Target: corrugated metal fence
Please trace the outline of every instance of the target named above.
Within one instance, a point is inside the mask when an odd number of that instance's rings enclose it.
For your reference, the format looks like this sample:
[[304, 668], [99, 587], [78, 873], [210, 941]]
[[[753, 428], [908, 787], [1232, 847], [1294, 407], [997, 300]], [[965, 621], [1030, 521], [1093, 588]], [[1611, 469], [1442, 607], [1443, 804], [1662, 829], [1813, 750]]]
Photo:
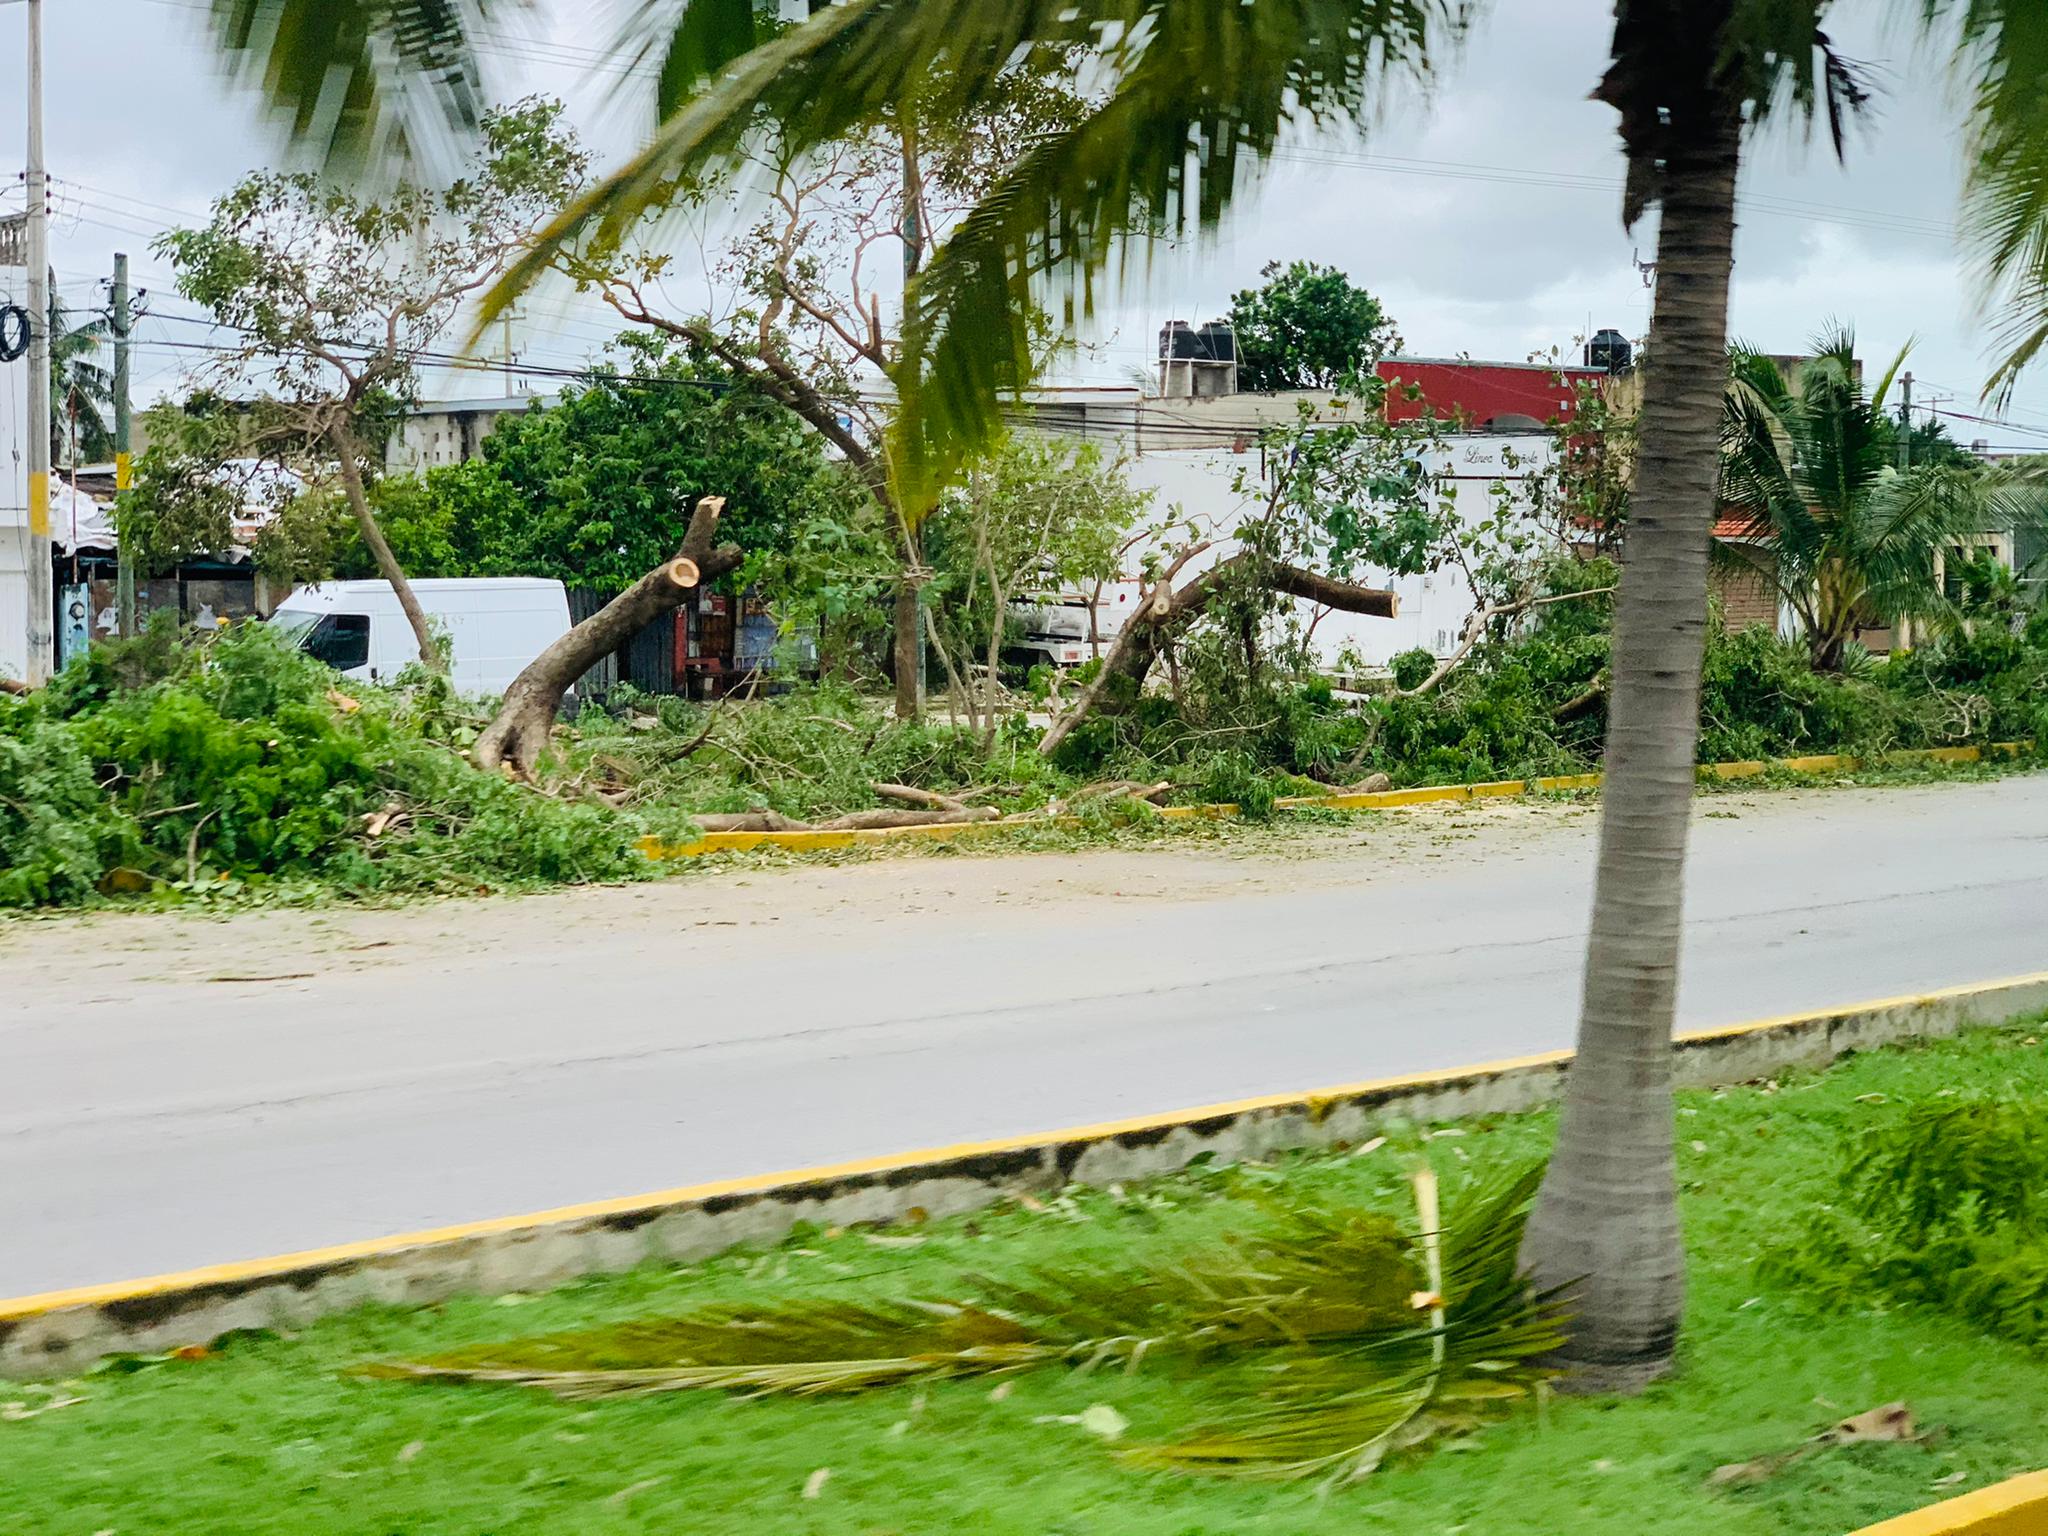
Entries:
[[[680, 692], [674, 666], [678, 628], [687, 621], [682, 611], [661, 616], [636, 632], [624, 647], [604, 657], [582, 677], [577, 690], [586, 699], [602, 699], [615, 683], [624, 681], [647, 693], [664, 694]], [[591, 617], [617, 594], [596, 589], [570, 587], [567, 592], [571, 622], [577, 624]]]

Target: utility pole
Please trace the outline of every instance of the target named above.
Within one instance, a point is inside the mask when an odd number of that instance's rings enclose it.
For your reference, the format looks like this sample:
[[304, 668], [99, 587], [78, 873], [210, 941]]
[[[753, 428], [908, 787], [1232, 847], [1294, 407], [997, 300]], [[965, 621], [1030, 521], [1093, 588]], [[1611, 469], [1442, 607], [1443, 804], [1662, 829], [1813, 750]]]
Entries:
[[501, 316], [504, 363], [504, 387], [506, 396], [510, 397], [517, 393], [516, 356], [514, 351], [513, 330], [515, 317], [514, 306], [507, 306]]
[[47, 178], [43, 137], [42, 0], [27, 0], [27, 140], [25, 233], [30, 337], [28, 356], [28, 536], [26, 546], [28, 612], [25, 681], [32, 687], [48, 682], [54, 671], [54, 604], [50, 501], [51, 431]]
[[[1899, 427], [1896, 454], [1898, 468], [1902, 473], [1911, 467], [1911, 410], [1913, 375], [1909, 370], [1900, 376], [1901, 392], [1899, 412]], [[1893, 649], [1899, 651], [1910, 649], [1912, 642], [1912, 620], [1905, 616], [1895, 621]], [[1940, 557], [1936, 555], [1938, 570]]]
[[1899, 412], [1900, 425], [1897, 448], [1897, 463], [1901, 471], [1911, 467], [1912, 394], [1913, 374], [1909, 370], [1901, 376], [1901, 396]]
[[[113, 390], [116, 493], [125, 493], [131, 484], [131, 379], [130, 338], [132, 323], [127, 253], [114, 254], [111, 321], [114, 349]], [[117, 547], [117, 633], [123, 638], [133, 637], [136, 627], [136, 588], [134, 564], [125, 542]]]
[[[907, 325], [910, 284], [920, 270], [925, 240], [922, 176], [917, 129], [911, 109], [906, 103], [900, 113], [902, 155], [903, 199], [902, 223], [904, 287]], [[927, 695], [927, 601], [920, 549], [913, 549], [912, 558], [919, 569], [911, 576], [914, 608], [915, 648], [915, 713], [921, 718]], [[906, 527], [906, 538], [913, 537]], [[995, 622], [1004, 622], [1000, 614]]]

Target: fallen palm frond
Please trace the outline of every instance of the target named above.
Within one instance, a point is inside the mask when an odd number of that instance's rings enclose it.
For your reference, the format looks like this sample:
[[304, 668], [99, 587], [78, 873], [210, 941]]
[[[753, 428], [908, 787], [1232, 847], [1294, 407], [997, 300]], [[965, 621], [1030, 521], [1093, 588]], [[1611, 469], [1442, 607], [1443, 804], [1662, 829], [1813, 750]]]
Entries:
[[682, 1315], [485, 1345], [420, 1360], [369, 1365], [365, 1373], [380, 1378], [520, 1385], [575, 1400], [705, 1389], [806, 1396], [1041, 1367], [1252, 1366], [1263, 1377], [1260, 1408], [1240, 1422], [1125, 1453], [1143, 1465], [1251, 1476], [1362, 1475], [1389, 1452], [1479, 1422], [1502, 1402], [1526, 1397], [1548, 1378], [1541, 1360], [1560, 1343], [1560, 1312], [1551, 1298], [1533, 1295], [1516, 1270], [1516, 1253], [1540, 1169], [1470, 1192], [1438, 1232], [1431, 1174], [1418, 1177], [1423, 1230], [1412, 1235], [1381, 1213], [1340, 1210], [1277, 1211], [1269, 1229], [1175, 1264], [1036, 1273], [1020, 1281], [973, 1280], [973, 1299], [717, 1306]]

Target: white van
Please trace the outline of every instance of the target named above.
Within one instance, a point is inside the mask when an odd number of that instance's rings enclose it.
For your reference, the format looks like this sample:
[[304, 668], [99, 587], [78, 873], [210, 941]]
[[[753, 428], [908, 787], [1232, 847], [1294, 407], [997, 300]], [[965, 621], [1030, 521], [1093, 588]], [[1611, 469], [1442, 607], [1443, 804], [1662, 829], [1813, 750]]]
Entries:
[[[411, 584], [416, 598], [431, 620], [447, 634], [451, 648], [451, 680], [462, 693], [500, 695], [529, 663], [571, 627], [566, 593], [562, 582], [537, 578], [418, 579]], [[390, 584], [380, 580], [329, 582], [297, 589], [275, 611], [269, 622], [301, 649], [351, 678], [388, 682], [418, 657], [418, 643]]]

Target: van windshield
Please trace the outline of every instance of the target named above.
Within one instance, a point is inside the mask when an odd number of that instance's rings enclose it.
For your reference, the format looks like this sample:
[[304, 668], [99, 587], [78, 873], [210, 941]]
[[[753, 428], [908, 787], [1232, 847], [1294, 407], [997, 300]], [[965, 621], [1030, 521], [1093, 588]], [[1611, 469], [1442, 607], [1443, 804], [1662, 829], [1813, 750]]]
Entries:
[[268, 621], [269, 625], [284, 642], [294, 647], [302, 646], [306, 634], [318, 621], [321, 616], [318, 612], [306, 610], [278, 610]]

